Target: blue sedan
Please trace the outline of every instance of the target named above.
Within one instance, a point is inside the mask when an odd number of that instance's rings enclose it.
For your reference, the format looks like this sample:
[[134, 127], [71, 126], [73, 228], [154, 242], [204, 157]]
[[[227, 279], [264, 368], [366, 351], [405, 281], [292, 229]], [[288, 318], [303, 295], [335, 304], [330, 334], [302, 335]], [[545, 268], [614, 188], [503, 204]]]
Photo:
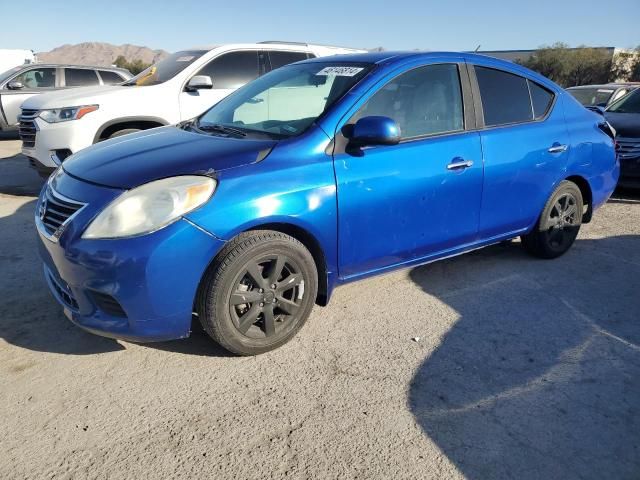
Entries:
[[301, 329], [315, 304], [326, 305], [336, 285], [458, 254], [520, 236], [525, 251], [547, 260], [564, 254], [572, 245], [580, 227], [613, 192], [620, 172], [611, 129], [601, 116], [587, 110], [556, 84], [518, 65], [473, 54], [380, 52], [309, 60], [278, 69], [246, 85], [193, 120], [105, 141], [71, 156], [52, 176], [40, 194], [35, 216], [45, 276], [53, 294], [73, 323], [96, 334], [135, 341], [155, 341], [188, 337], [194, 315], [213, 339], [235, 354], [252, 355], [272, 350], [290, 340]]

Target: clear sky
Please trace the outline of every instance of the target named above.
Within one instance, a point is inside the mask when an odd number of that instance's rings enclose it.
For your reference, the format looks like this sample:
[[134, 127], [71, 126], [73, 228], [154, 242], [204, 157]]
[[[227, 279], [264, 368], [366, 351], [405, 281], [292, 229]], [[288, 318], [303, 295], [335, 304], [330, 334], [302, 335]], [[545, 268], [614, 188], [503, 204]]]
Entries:
[[0, 0], [0, 48], [22, 48], [45, 51], [66, 43], [97, 41], [119, 44], [128, 43], [173, 51], [187, 47], [234, 42], [250, 42], [276, 39], [369, 48], [380, 46], [390, 49], [472, 50], [479, 44], [483, 50], [532, 48], [559, 41], [576, 45], [632, 47], [640, 44], [640, 0], [618, 0], [612, 3], [601, 0], [472, 1], [388, 0], [351, 1], [347, 0], [297, 1], [240, 0], [223, 2], [211, 0], [198, 1], [102, 0], [22, 1]]

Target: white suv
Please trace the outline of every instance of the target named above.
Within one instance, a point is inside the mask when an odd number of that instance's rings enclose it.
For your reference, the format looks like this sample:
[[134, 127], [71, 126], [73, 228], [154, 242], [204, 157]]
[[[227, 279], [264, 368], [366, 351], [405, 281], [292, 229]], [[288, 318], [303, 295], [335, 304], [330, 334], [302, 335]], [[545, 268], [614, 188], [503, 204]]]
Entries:
[[239, 87], [269, 71], [284, 65], [309, 58], [356, 52], [360, 50], [296, 43], [265, 42], [254, 44], [237, 44], [179, 51], [120, 85], [96, 88], [90, 87], [50, 93], [28, 99], [23, 103], [19, 127], [23, 142], [22, 151], [41, 174], [48, 174], [70, 155], [97, 142], [136, 131], [177, 123], [197, 116]]

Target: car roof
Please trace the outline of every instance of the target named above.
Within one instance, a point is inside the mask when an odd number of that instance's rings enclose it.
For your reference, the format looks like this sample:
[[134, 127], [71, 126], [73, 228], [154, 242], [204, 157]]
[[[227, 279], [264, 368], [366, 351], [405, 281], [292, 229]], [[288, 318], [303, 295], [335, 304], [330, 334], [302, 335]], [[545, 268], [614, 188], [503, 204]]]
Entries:
[[115, 71], [119, 71], [129, 73], [126, 69], [121, 68], [117, 67], [105, 66], [81, 65], [74, 64], [48, 63], [32, 63], [19, 66], [23, 68], [32, 67], [36, 67], [43, 68], [41, 67], [54, 68], [58, 67], [63, 68], [74, 68], [93, 69]]
[[626, 87], [640, 87], [640, 83], [636, 82], [616, 82], [616, 83], [585, 85], [569, 87], [568, 86], [567, 90], [578, 89], [583, 89], [604, 88], [613, 88], [611, 89]]

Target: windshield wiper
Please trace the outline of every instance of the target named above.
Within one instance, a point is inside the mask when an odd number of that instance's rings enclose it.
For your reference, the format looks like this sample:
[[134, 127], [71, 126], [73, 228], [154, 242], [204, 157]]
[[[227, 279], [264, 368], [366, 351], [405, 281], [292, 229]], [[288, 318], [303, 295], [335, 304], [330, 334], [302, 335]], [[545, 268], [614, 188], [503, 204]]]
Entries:
[[228, 135], [234, 135], [240, 137], [246, 137], [247, 133], [239, 129], [219, 124], [199, 124], [199, 122], [196, 126], [199, 130], [207, 132], [216, 132]]

